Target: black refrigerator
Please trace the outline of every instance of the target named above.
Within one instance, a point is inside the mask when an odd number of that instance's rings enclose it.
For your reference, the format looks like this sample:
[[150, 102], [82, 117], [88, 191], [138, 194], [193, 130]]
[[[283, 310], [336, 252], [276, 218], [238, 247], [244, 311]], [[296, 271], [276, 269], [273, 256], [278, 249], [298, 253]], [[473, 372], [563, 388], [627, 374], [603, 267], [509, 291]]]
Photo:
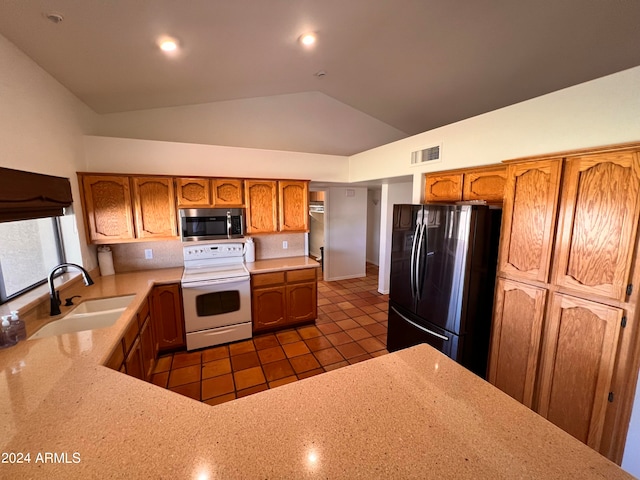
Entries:
[[423, 205], [394, 205], [387, 347], [390, 352], [426, 342], [484, 379], [486, 375], [501, 217], [501, 210], [482, 205], [454, 205], [427, 204]]

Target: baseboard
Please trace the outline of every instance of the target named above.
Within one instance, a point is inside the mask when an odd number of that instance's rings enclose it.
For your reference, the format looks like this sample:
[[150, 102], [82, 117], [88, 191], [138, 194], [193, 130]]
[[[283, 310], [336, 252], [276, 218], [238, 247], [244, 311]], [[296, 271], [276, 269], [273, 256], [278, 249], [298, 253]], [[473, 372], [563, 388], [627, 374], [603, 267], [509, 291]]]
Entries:
[[362, 273], [362, 274], [349, 275], [340, 277], [326, 278], [325, 277], [325, 281], [335, 281], [351, 279], [358, 278], [362, 278], [366, 277], [366, 273]]

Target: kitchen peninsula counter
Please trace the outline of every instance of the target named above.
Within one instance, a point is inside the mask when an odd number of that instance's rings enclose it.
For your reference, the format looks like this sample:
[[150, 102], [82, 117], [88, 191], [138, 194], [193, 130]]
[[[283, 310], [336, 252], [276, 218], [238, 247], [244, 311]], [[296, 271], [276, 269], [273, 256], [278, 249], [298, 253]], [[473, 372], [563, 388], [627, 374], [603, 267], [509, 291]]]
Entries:
[[[613, 463], [427, 345], [420, 345], [216, 406], [210, 406], [101, 366], [153, 284], [179, 281], [180, 269], [119, 275], [96, 279], [95, 297], [136, 292], [136, 298], [113, 327], [25, 342], [0, 352], [2, 406], [0, 432], [1, 452], [30, 453], [31, 464], [0, 463], [0, 478], [213, 478], [230, 479], [271, 478], [387, 478], [593, 478], [612, 479], [632, 478]], [[36, 462], [53, 452], [66, 463]], [[85, 296], [94, 287], [78, 287]]]

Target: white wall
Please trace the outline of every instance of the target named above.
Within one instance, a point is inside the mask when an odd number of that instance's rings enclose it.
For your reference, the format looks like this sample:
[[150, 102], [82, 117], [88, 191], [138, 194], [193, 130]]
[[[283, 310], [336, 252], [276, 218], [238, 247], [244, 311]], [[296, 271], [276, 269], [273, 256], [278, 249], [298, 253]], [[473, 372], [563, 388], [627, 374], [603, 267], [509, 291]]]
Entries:
[[367, 238], [366, 261], [375, 265], [378, 265], [380, 248], [380, 229], [381, 207], [381, 188], [368, 188], [367, 215]]
[[0, 35], [0, 130], [1, 134], [0, 149], [0, 166], [69, 178], [71, 182], [75, 213], [61, 218], [67, 259], [91, 269], [96, 267], [97, 261], [94, 250], [85, 244], [79, 191], [75, 172], [84, 168], [82, 144], [82, 135], [93, 132], [96, 116], [93, 112], [5, 38]]
[[[424, 172], [489, 164], [519, 157], [640, 140], [640, 66], [632, 69], [575, 86], [391, 143], [350, 157], [350, 181], [355, 182], [417, 173], [416, 179]], [[410, 167], [410, 152], [442, 143], [442, 162], [426, 167]]]
[[119, 137], [214, 145], [222, 145], [264, 149], [326, 153], [340, 155], [348, 155], [366, 150], [385, 143], [405, 138], [406, 134], [370, 116], [319, 92], [303, 92], [293, 94], [262, 97], [102, 115], [99, 124], [99, 133], [104, 136]]
[[416, 202], [412, 202], [412, 182], [405, 183], [401, 183], [382, 185], [381, 198], [380, 244], [379, 265], [378, 291], [383, 294], [389, 293], [391, 259], [391, 247], [393, 224], [393, 204], [410, 204]]
[[342, 156], [219, 146], [92, 136], [85, 136], [84, 143], [87, 170], [99, 172], [159, 174], [187, 176], [191, 175], [257, 178], [309, 179], [333, 182], [348, 182], [348, 158]]
[[362, 277], [366, 275], [366, 247], [367, 189], [362, 187], [352, 187], [331, 187], [326, 191], [325, 200], [325, 239], [324, 280], [336, 280]]

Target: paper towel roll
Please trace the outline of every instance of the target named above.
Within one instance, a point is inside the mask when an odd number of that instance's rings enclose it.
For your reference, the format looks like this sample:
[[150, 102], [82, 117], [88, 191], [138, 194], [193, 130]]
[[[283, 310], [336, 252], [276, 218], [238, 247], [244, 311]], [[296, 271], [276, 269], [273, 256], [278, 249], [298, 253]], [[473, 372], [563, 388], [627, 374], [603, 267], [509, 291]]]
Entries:
[[250, 263], [255, 262], [255, 244], [252, 238], [247, 238], [246, 242], [245, 243], [245, 261], [246, 263]]
[[115, 272], [114, 268], [113, 261], [112, 251], [107, 246], [107, 249], [103, 248], [98, 251], [98, 262], [100, 270], [101, 276], [113, 275]]

